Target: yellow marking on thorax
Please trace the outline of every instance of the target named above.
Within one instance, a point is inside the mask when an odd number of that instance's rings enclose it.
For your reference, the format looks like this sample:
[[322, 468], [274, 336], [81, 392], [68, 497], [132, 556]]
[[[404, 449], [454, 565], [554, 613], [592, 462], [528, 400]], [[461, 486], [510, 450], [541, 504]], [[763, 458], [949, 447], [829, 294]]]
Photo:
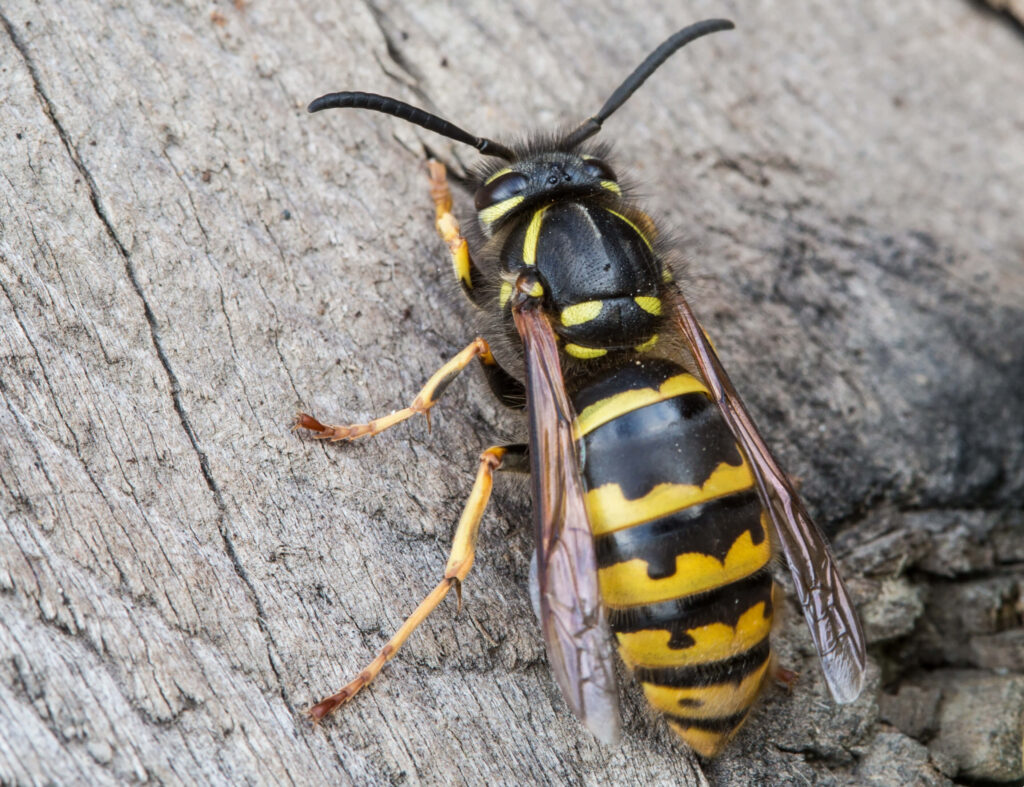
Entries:
[[539, 209], [533, 214], [525, 236], [523, 251], [523, 259], [526, 265], [532, 266], [536, 264], [536, 258], [537, 248], [543, 216], [548, 206]]
[[504, 308], [507, 304], [513, 292], [513, 285], [507, 281], [503, 281], [501, 285], [499, 296], [499, 304], [501, 308]]
[[574, 424], [574, 438], [579, 439], [600, 426], [628, 412], [668, 399], [690, 393], [698, 392], [703, 393], [710, 398], [710, 393], [704, 385], [692, 375], [685, 373], [666, 379], [658, 389], [648, 388], [630, 390], [610, 396], [586, 407], [578, 415]]
[[607, 180], [600, 181], [600, 185], [607, 190], [611, 191], [617, 195], [621, 195], [621, 189], [617, 183], [613, 181]]
[[648, 340], [633, 348], [636, 352], [643, 353], [652, 349], [657, 343], [659, 339], [659, 334], [654, 334]]
[[525, 199], [522, 195], [518, 195], [499, 202], [478, 212], [478, 219], [484, 224], [492, 224], [517, 206]]
[[668, 646], [673, 632], [666, 629], [648, 629], [634, 632], [616, 633], [620, 656], [628, 666], [661, 667], [685, 666], [726, 659], [750, 649], [770, 633], [771, 625], [771, 615], [765, 616], [766, 603], [762, 601], [754, 605], [740, 616], [735, 627], [723, 622], [715, 622], [685, 631], [696, 643], [688, 648], [674, 649]]
[[511, 168], [506, 167], [501, 169], [500, 169], [493, 174], [484, 181], [484, 185], [488, 185], [500, 177], [511, 172]]
[[578, 303], [567, 307], [562, 310], [560, 317], [561, 322], [564, 326], [569, 327], [587, 322], [597, 317], [601, 310], [603, 302], [599, 300]]
[[572, 343], [565, 343], [564, 350], [570, 355], [579, 359], [586, 360], [598, 358], [607, 354], [607, 349], [599, 348], [591, 348], [582, 346]]
[[661, 316], [661, 299], [653, 296], [638, 296], [633, 299], [641, 309], [650, 314], [656, 316]]
[[723, 562], [713, 556], [694, 552], [676, 556], [676, 569], [674, 575], [660, 579], [650, 579], [647, 561], [637, 558], [599, 569], [599, 583], [603, 599], [609, 606], [622, 607], [656, 603], [707, 591], [744, 578], [766, 565], [771, 560], [771, 547], [768, 537], [763, 538], [760, 544], [755, 544], [750, 531], [745, 531], [731, 546]]
[[641, 684], [648, 701], [656, 710], [675, 715], [683, 715], [695, 718], [717, 718], [733, 715], [742, 712], [754, 702], [763, 682], [771, 660], [769, 655], [762, 666], [745, 677], [738, 685], [734, 682], [725, 682], [702, 687], [675, 688], [646, 683]]
[[722, 462], [701, 486], [686, 484], [663, 483], [655, 486], [647, 495], [635, 500], [627, 500], [618, 484], [608, 483], [587, 492], [586, 505], [593, 535], [597, 536], [619, 530], [677, 512], [687, 507], [732, 493], [752, 488], [755, 481], [745, 457], [739, 467]]
[[649, 249], [653, 251], [653, 246], [645, 233], [632, 221], [622, 214], [610, 209], [606, 208], [608, 212], [625, 222], [629, 226], [640, 236]]

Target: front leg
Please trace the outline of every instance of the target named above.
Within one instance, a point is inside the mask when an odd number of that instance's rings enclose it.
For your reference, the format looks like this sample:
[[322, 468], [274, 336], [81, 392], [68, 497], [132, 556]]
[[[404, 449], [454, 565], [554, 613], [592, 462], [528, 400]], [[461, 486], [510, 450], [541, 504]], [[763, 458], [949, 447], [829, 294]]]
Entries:
[[431, 158], [428, 165], [430, 180], [430, 193], [435, 206], [436, 215], [435, 224], [438, 233], [448, 246], [451, 256], [455, 274], [468, 298], [477, 306], [483, 306], [479, 286], [482, 279], [481, 274], [471, 257], [466, 239], [461, 233], [459, 222], [452, 211], [453, 203], [444, 164]]

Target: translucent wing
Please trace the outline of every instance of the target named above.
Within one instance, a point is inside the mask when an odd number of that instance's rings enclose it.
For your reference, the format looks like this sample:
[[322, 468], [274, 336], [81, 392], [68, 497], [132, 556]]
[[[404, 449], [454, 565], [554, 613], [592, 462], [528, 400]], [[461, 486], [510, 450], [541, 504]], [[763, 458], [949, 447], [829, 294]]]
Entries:
[[597, 582], [597, 566], [572, 433], [572, 410], [564, 386], [555, 338], [547, 319], [533, 300], [519, 300], [513, 304], [513, 316], [524, 346], [530, 431], [530, 458], [536, 534], [538, 607], [550, 665], [558, 685], [571, 708], [597, 738], [606, 743], [618, 741], [620, 731], [619, 716], [611, 642]]
[[795, 584], [797, 594], [823, 667], [831, 693], [838, 703], [854, 702], [862, 689], [866, 662], [864, 637], [857, 614], [839, 573], [827, 541], [808, 514], [788, 478], [782, 471], [764, 442], [702, 328], [682, 295], [677, 293], [673, 316], [706, 383], [730, 428], [751, 462], [763, 502], [770, 515]]

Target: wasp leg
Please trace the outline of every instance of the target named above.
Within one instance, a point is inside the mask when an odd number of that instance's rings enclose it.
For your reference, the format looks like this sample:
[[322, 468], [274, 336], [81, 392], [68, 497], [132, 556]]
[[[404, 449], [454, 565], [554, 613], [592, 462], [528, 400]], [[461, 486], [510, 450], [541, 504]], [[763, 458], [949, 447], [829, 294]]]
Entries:
[[526, 397], [525, 386], [497, 363], [493, 356], [481, 356], [480, 363], [484, 371], [486, 381], [493, 394], [505, 407], [516, 410], [524, 410], [526, 405]]
[[494, 363], [487, 341], [478, 338], [440, 368], [428, 381], [418, 394], [410, 406], [364, 424], [344, 425], [326, 425], [306, 413], [299, 413], [293, 428], [304, 428], [315, 432], [314, 438], [334, 441], [350, 440], [369, 435], [375, 435], [421, 412], [427, 416], [429, 427], [429, 411], [435, 405], [446, 388], [470, 363], [476, 356], [485, 362]]
[[428, 166], [430, 181], [430, 192], [436, 211], [435, 225], [438, 233], [448, 246], [451, 256], [455, 274], [468, 298], [475, 304], [480, 306], [480, 292], [476, 287], [481, 280], [481, 275], [471, 257], [466, 239], [462, 236], [459, 223], [452, 210], [453, 203], [444, 164], [434, 159], [429, 159]]
[[771, 673], [773, 680], [787, 691], [787, 693], [792, 693], [795, 686], [798, 681], [800, 673], [794, 671], [773, 662]]
[[309, 709], [308, 713], [315, 721], [319, 721], [349, 700], [376, 677], [384, 666], [397, 652], [409, 636], [443, 600], [454, 585], [461, 610], [461, 585], [472, 567], [479, 525], [491, 494], [494, 471], [502, 467], [507, 456], [511, 470], [524, 465], [521, 455], [525, 453], [525, 445], [494, 446], [481, 453], [477, 476], [456, 530], [443, 579], [418, 606], [381, 650], [375, 659], [338, 692], [324, 699]]

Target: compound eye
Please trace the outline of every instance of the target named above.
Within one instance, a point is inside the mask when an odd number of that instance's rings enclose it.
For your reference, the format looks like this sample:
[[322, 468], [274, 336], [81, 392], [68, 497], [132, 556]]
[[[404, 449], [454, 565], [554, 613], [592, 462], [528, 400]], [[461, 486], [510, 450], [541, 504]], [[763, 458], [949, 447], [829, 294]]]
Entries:
[[480, 188], [475, 194], [475, 207], [479, 211], [518, 195], [525, 189], [529, 182], [526, 176], [518, 172], [510, 171], [498, 177]]
[[616, 175], [609, 166], [601, 160], [596, 158], [589, 158], [584, 161], [583, 168], [586, 173], [591, 176], [600, 180], [616, 181]]

